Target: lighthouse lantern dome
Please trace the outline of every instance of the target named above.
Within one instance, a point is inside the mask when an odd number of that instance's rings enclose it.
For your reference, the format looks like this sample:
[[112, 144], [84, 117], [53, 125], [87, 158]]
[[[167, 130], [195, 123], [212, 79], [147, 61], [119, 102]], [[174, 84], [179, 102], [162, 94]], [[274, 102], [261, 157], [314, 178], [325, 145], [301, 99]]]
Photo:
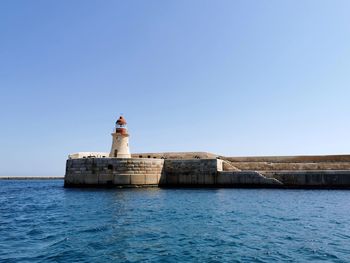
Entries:
[[124, 117], [122, 116], [120, 116], [118, 120], [117, 119], [116, 124], [122, 125], [126, 125], [127, 123]]
[[124, 117], [122, 116], [120, 116], [118, 120], [116, 122], [115, 128], [116, 132], [122, 133], [123, 134], [127, 134], [127, 123]]

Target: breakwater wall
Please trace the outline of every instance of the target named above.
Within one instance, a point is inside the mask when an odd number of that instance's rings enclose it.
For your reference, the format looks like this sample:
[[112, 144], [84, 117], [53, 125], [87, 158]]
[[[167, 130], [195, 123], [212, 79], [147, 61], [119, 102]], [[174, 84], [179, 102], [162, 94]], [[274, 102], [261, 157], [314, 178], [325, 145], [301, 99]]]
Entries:
[[204, 185], [208, 186], [215, 185], [218, 172], [223, 170], [223, 161], [216, 159], [190, 159], [188, 160], [165, 160], [161, 179], [159, 183], [160, 186], [189, 186]]
[[341, 189], [350, 189], [350, 170], [315, 170], [313, 171], [308, 170], [304, 171], [280, 171], [266, 172], [260, 173], [267, 178], [272, 178], [282, 183], [283, 188], [312, 188]]
[[68, 159], [66, 165], [65, 186], [153, 186], [157, 186], [159, 182], [162, 173], [164, 161], [163, 159], [137, 159], [133, 158], [129, 159], [113, 158], [82, 158], [78, 159]]
[[139, 187], [149, 186], [172, 187], [234, 187], [289, 188], [350, 188], [350, 170], [276, 170], [272, 171], [268, 170], [263, 171], [241, 170], [237, 169], [232, 163], [225, 160], [215, 159], [166, 159], [144, 158], [116, 159], [118, 158], [86, 158], [82, 159], [71, 159], [67, 160], [65, 183], [65, 187], [102, 186]]

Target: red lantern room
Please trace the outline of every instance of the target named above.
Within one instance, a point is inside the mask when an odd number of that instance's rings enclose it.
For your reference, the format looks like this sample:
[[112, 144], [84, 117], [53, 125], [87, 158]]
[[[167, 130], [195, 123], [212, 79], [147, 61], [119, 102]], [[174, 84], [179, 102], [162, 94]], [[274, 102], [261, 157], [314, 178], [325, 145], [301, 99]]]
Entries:
[[123, 116], [120, 116], [118, 120], [116, 122], [116, 133], [125, 134], [125, 136], [128, 132], [127, 131], [127, 123]]

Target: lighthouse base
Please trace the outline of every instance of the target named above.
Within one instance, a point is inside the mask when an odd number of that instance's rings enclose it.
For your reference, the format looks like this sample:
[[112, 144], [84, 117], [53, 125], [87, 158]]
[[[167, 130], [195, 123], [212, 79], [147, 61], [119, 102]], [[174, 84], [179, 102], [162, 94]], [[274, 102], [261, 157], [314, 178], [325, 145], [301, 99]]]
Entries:
[[87, 158], [85, 159], [71, 159], [67, 160], [66, 168], [65, 183], [65, 187], [82, 186], [119, 186], [128, 187], [151, 186], [158, 186], [162, 172], [164, 161], [163, 159], [152, 159], [130, 158]]

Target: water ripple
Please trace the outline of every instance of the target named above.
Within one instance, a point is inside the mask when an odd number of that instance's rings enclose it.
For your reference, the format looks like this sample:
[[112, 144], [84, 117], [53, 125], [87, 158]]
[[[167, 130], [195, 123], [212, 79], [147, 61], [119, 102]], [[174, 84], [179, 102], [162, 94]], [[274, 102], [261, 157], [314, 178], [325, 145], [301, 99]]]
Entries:
[[349, 191], [312, 191], [296, 190], [200, 189], [63, 189], [63, 181], [0, 181], [0, 262], [194, 262], [306, 262], [311, 261], [350, 262], [350, 240], [349, 213]]

